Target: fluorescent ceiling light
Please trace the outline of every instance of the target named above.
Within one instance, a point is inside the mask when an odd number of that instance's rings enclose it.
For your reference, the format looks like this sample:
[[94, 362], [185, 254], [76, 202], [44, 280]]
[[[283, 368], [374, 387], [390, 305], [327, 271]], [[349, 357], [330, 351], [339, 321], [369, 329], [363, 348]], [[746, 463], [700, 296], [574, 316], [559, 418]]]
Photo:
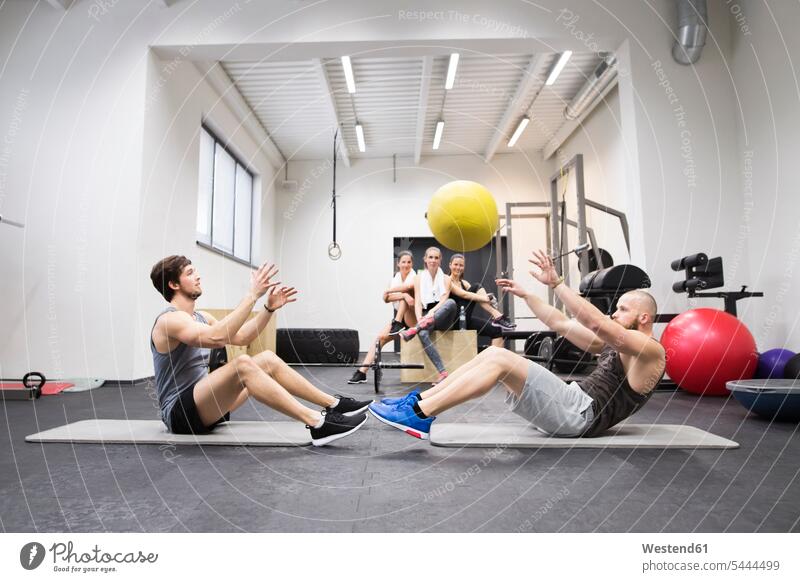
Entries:
[[341, 58], [342, 66], [344, 71], [348, 92], [352, 94], [356, 92], [354, 78], [351, 61], [349, 56], [342, 56]]
[[459, 53], [452, 53], [450, 57], [448, 69], [445, 86], [445, 90], [449, 90], [453, 88], [458, 63], [459, 59]]
[[363, 130], [363, 126], [357, 123], [355, 126], [356, 134], [358, 143], [358, 147], [360, 152], [365, 152], [365, 142]]
[[508, 148], [514, 147], [517, 141], [524, 131], [530, 120], [529, 116], [524, 116], [520, 121], [517, 127], [508, 143]]
[[445, 121], [439, 120], [436, 125], [435, 133], [434, 137], [433, 146], [433, 150], [438, 150], [443, 132], [444, 122]]
[[556, 80], [562, 71], [567, 62], [570, 58], [572, 54], [572, 51], [564, 51], [560, 56], [554, 67], [552, 69], [546, 81], [545, 85], [549, 86], [553, 84]]

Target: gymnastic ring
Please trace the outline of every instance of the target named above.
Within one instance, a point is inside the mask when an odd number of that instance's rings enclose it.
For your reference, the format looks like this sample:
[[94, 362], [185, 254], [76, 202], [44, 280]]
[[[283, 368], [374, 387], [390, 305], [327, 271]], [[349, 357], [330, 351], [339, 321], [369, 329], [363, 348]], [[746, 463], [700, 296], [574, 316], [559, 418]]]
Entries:
[[342, 255], [342, 251], [340, 246], [336, 242], [332, 242], [328, 248], [328, 255], [331, 260], [338, 260]]

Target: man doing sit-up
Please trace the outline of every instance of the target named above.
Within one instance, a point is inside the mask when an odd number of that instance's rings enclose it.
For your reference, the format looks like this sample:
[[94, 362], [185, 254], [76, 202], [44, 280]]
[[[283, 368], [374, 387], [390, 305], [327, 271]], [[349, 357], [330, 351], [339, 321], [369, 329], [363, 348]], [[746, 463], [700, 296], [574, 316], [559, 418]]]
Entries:
[[531, 261], [536, 267], [530, 274], [539, 282], [549, 286], [575, 319], [569, 317], [509, 279], [498, 279], [497, 285], [525, 300], [532, 311], [545, 325], [584, 351], [600, 354], [597, 367], [585, 380], [568, 384], [542, 366], [503, 348], [489, 347], [433, 388], [423, 392], [415, 391], [404, 397], [372, 404], [369, 411], [381, 421], [418, 438], [428, 438], [431, 425], [437, 415], [461, 403], [482, 396], [501, 383], [507, 391], [507, 401], [511, 410], [548, 435], [564, 437], [589, 437], [598, 435], [633, 414], [644, 405], [663, 376], [665, 367], [665, 350], [652, 336], [657, 306], [651, 294], [640, 290], [630, 291], [619, 298], [616, 310], [610, 318], [566, 285], [555, 269], [551, 258], [542, 251], [536, 251]]
[[[266, 263], [252, 273], [250, 290], [235, 309], [220, 321], [205, 312], [195, 310], [195, 303], [202, 293], [198, 271], [186, 257], [173, 255], [161, 260], [152, 268], [151, 279], [156, 289], [170, 304], [156, 319], [151, 332], [151, 349], [154, 362], [156, 388], [163, 422], [172, 433], [199, 434], [210, 432], [251, 397], [264, 404], [307, 425], [314, 445], [323, 445], [355, 432], [366, 420], [365, 411], [370, 402], [326, 394], [315, 387], [270, 350], [253, 356], [243, 355], [208, 374], [209, 350], [230, 345], [246, 346], [253, 342], [267, 325], [274, 311], [295, 300], [295, 289], [270, 282], [277, 272], [275, 267]], [[257, 301], [266, 294], [264, 309], [255, 317], [248, 319]], [[296, 398], [303, 399], [324, 409], [321, 413], [302, 404]]]

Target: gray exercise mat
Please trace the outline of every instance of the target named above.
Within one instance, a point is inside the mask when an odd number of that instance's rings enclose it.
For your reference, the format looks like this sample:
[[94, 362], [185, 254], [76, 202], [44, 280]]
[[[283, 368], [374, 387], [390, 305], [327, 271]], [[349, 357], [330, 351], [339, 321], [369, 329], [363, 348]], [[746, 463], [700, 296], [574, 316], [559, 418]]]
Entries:
[[692, 426], [660, 424], [656, 425], [636, 424], [627, 424], [619, 425], [611, 429], [603, 436], [591, 438], [570, 438], [548, 437], [527, 424], [511, 423], [483, 424], [476, 423], [442, 424], [433, 423], [430, 438], [433, 445], [445, 447], [469, 447], [486, 448], [500, 446], [512, 448], [618, 448], [622, 449], [639, 448], [664, 449], [718, 449], [739, 448], [738, 443], [718, 436]]
[[258, 446], [302, 446], [311, 444], [309, 431], [299, 422], [233, 421], [221, 424], [208, 435], [178, 435], [167, 432], [165, 425], [159, 420], [136, 420], [92, 419], [72, 423], [27, 436], [25, 441], [51, 443], [59, 442], [76, 443], [128, 444], [164, 444]]

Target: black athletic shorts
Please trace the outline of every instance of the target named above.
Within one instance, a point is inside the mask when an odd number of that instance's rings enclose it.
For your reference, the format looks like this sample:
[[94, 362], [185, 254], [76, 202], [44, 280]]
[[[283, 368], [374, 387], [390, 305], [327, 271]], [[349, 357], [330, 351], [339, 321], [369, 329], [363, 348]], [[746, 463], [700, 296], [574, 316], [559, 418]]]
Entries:
[[194, 387], [183, 391], [173, 405], [170, 414], [170, 423], [173, 434], [208, 434], [219, 424], [230, 420], [230, 413], [227, 413], [209, 427], [204, 426], [200, 418], [193, 396]]

